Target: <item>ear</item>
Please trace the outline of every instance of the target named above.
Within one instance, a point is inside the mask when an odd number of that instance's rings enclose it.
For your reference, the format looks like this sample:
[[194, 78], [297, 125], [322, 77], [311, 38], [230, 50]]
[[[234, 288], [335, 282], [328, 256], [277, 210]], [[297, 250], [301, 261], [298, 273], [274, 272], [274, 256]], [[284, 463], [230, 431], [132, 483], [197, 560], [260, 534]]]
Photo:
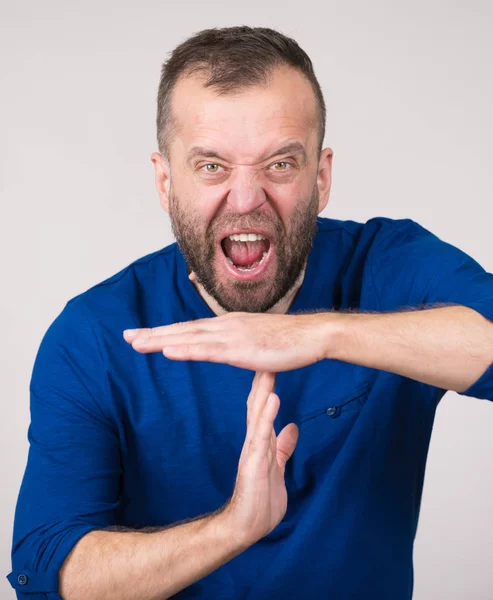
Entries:
[[319, 197], [319, 203], [318, 212], [320, 213], [327, 205], [329, 198], [331, 183], [331, 173], [333, 152], [331, 148], [325, 148], [321, 153], [318, 169], [317, 182]]
[[155, 183], [160, 200], [160, 204], [166, 212], [169, 212], [169, 200], [170, 178], [170, 169], [168, 161], [158, 152], [153, 152], [151, 155], [151, 160], [154, 166], [155, 172]]

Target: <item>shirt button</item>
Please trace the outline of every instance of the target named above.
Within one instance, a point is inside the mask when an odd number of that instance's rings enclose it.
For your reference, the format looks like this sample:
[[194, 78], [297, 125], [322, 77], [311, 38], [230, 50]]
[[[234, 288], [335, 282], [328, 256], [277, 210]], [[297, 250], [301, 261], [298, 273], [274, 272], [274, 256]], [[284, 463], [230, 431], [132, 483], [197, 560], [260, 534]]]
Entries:
[[330, 407], [326, 410], [326, 414], [330, 416], [334, 416], [336, 414], [337, 410], [337, 408], [335, 407]]
[[18, 583], [21, 585], [26, 585], [28, 581], [28, 579], [27, 575], [23, 574], [20, 574], [18, 577]]

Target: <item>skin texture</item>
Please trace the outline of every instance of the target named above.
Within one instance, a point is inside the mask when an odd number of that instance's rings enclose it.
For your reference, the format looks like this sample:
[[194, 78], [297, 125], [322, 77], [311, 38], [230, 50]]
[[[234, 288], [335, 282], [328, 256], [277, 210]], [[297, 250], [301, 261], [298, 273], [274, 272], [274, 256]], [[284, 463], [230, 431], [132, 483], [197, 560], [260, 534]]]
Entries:
[[[173, 93], [173, 136], [169, 150], [169, 161], [158, 153], [151, 154], [161, 206], [169, 213], [176, 237], [191, 269], [191, 278], [200, 293], [217, 315], [228, 311], [285, 312], [293, 298], [293, 288], [301, 286], [304, 266], [310, 249], [317, 214], [327, 206], [331, 182], [332, 149], [326, 148], [319, 154], [316, 104], [311, 86], [301, 73], [291, 68], [278, 68], [266, 85], [250, 87], [234, 94], [220, 95], [212, 88], [204, 88], [204, 75], [197, 74], [181, 79]], [[235, 228], [267, 231], [271, 240], [273, 259], [268, 270], [256, 281], [238, 281], [227, 274], [219, 259], [221, 239]], [[274, 153], [288, 144], [299, 144], [301, 151]], [[198, 147], [208, 150], [207, 155], [192, 152]]]

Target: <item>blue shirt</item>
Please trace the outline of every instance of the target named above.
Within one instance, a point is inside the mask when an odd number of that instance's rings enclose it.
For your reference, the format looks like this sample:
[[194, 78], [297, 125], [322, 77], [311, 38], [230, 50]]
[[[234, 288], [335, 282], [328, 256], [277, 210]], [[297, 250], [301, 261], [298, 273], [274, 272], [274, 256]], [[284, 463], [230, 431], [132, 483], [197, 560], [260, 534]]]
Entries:
[[[124, 329], [156, 326], [215, 316], [188, 279], [186, 263], [175, 243], [131, 263], [115, 275], [68, 301], [43, 337], [34, 364], [30, 386], [29, 456], [16, 507], [12, 552], [12, 571], [7, 577], [21, 600], [58, 600], [58, 570], [77, 540], [89, 531], [119, 524], [134, 528], [166, 525], [216, 510], [231, 496], [246, 430], [246, 402], [254, 372], [221, 364], [167, 360], [161, 353], [140, 354], [121, 337]], [[271, 533], [219, 569], [176, 594], [176, 598], [238, 599], [249, 600], [295, 599], [408, 600], [413, 594], [413, 544], [417, 526], [427, 453], [437, 405], [446, 390], [391, 373], [333, 360], [324, 360], [307, 367], [277, 374], [276, 389], [282, 403], [274, 425], [277, 433], [290, 421], [299, 424], [299, 442], [285, 469], [289, 505], [285, 517]], [[423, 308], [436, 302], [467, 305], [493, 321], [493, 277], [470, 257], [411, 220], [376, 217], [364, 223], [318, 218], [318, 229], [303, 283], [288, 312], [325, 310], [393, 311], [407, 307]], [[493, 400], [493, 364], [463, 395]]]

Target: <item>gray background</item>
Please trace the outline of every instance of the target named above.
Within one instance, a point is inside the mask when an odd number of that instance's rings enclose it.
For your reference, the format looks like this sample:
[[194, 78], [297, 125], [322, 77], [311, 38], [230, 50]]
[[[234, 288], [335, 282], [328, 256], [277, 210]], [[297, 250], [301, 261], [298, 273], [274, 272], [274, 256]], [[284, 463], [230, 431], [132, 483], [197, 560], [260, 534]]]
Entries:
[[[492, 2], [332, 2], [251, 1], [237, 5], [228, 1], [134, 2], [5, 2], [0, 3], [1, 110], [0, 115], [1, 256], [2, 268], [0, 303], [4, 338], [0, 350], [1, 378], [0, 465], [2, 480], [0, 503], [0, 563], [5, 576], [10, 570], [10, 548], [14, 507], [28, 452], [29, 397], [28, 387], [33, 361], [42, 336], [68, 299], [116, 272], [132, 261], [173, 241], [168, 219], [159, 204], [149, 155], [155, 148], [155, 99], [161, 63], [172, 48], [192, 33], [206, 27], [245, 24], [275, 27], [297, 39], [311, 57], [326, 97], [328, 112], [326, 144], [334, 149], [332, 193], [324, 216], [362, 221], [375, 216], [410, 217], [476, 258], [488, 271], [493, 272], [492, 106], [493, 10]], [[448, 393], [440, 404], [430, 450], [419, 529], [415, 547], [415, 600], [493, 599], [493, 481], [493, 406], [488, 402]], [[4, 575], [0, 579], [0, 599], [15, 597]]]

